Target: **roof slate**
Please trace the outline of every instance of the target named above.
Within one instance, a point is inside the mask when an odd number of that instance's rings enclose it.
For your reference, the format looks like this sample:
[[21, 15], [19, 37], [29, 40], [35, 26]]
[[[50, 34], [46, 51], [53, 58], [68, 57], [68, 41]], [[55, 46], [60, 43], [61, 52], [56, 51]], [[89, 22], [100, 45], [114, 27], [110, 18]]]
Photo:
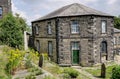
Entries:
[[50, 13], [45, 16], [42, 17], [34, 21], [37, 21], [47, 19], [58, 17], [70, 16], [74, 16], [85, 15], [94, 15], [107, 16], [112, 16], [108, 14], [97, 10], [91, 8], [83, 5], [82, 4], [74, 3], [69, 5], [68, 5], [56, 10], [57, 11], [54, 11]]

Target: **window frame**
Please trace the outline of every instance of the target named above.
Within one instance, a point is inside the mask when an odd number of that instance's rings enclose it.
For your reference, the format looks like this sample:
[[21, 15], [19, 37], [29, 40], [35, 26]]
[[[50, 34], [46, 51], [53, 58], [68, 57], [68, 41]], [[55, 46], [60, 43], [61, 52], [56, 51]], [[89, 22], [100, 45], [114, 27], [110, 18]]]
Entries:
[[118, 44], [117, 43], [117, 37], [114, 37], [113, 40], [114, 45]]
[[120, 44], [120, 36], [118, 37], [119, 39], [118, 40], [118, 44]]
[[39, 27], [37, 23], [35, 26], [35, 34], [38, 35], [39, 33]]
[[76, 20], [72, 20], [71, 23], [70, 27], [71, 29], [71, 34], [79, 34], [80, 32], [79, 22]]
[[47, 32], [50, 36], [52, 33], [52, 27], [51, 22], [48, 22], [47, 27]]
[[104, 41], [100, 44], [102, 45], [101, 49], [102, 53], [107, 53], [107, 43], [108, 42]]
[[[106, 34], [107, 32], [107, 21], [105, 20], [101, 20], [101, 32], [102, 34]], [[105, 23], [104, 27], [103, 24], [103, 23]], [[103, 31], [103, 29], [104, 29], [104, 30]]]
[[36, 49], [39, 53], [40, 51], [40, 41], [38, 40], [36, 40]]
[[3, 8], [4, 7], [0, 6], [0, 16], [4, 15], [3, 14]]
[[[53, 55], [53, 42], [52, 41], [48, 41], [48, 55], [51, 56]], [[50, 45], [51, 43], [51, 48], [49, 47]]]
[[80, 50], [80, 46], [78, 41], [72, 41], [71, 44], [71, 49], [74, 50]]

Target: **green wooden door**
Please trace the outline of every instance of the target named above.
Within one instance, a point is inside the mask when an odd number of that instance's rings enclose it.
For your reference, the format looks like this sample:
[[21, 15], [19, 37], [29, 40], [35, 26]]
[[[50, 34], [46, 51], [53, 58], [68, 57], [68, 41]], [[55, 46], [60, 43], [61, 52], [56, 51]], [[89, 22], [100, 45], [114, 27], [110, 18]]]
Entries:
[[73, 64], [79, 64], [79, 50], [73, 50], [73, 55], [72, 60]]

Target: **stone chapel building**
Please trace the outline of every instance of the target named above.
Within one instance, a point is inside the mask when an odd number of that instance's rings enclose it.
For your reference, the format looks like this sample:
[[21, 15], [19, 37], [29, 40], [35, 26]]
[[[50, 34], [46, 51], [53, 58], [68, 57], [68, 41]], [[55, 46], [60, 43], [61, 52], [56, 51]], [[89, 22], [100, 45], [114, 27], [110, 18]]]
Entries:
[[83, 5], [81, 4], [75, 3], [63, 7], [50, 13], [49, 14], [38, 19], [32, 22], [32, 30], [33, 34], [32, 34], [34, 42], [34, 48], [41, 53], [48, 53], [48, 54], [52, 61], [56, 62], [57, 63], [61, 66], [81, 65], [82, 66], [90, 66], [94, 64], [99, 63], [106, 61], [109, 61], [114, 59], [113, 52], [113, 30], [114, 30], [113, 26], [114, 21], [113, 20], [114, 17], [110, 15], [96, 10]]
[[6, 14], [10, 12], [11, 12], [11, 0], [0, 0], [0, 19]]

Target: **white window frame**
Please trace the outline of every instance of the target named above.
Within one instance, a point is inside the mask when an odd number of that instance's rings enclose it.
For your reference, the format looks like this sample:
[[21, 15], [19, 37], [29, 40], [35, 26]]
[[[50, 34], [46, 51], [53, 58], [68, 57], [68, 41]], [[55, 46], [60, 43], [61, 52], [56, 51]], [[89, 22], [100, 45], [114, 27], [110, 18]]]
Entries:
[[102, 20], [101, 23], [101, 32], [103, 33], [107, 33], [107, 22], [104, 20]]
[[79, 33], [79, 25], [78, 21], [72, 21], [71, 26], [71, 33], [74, 34]]

